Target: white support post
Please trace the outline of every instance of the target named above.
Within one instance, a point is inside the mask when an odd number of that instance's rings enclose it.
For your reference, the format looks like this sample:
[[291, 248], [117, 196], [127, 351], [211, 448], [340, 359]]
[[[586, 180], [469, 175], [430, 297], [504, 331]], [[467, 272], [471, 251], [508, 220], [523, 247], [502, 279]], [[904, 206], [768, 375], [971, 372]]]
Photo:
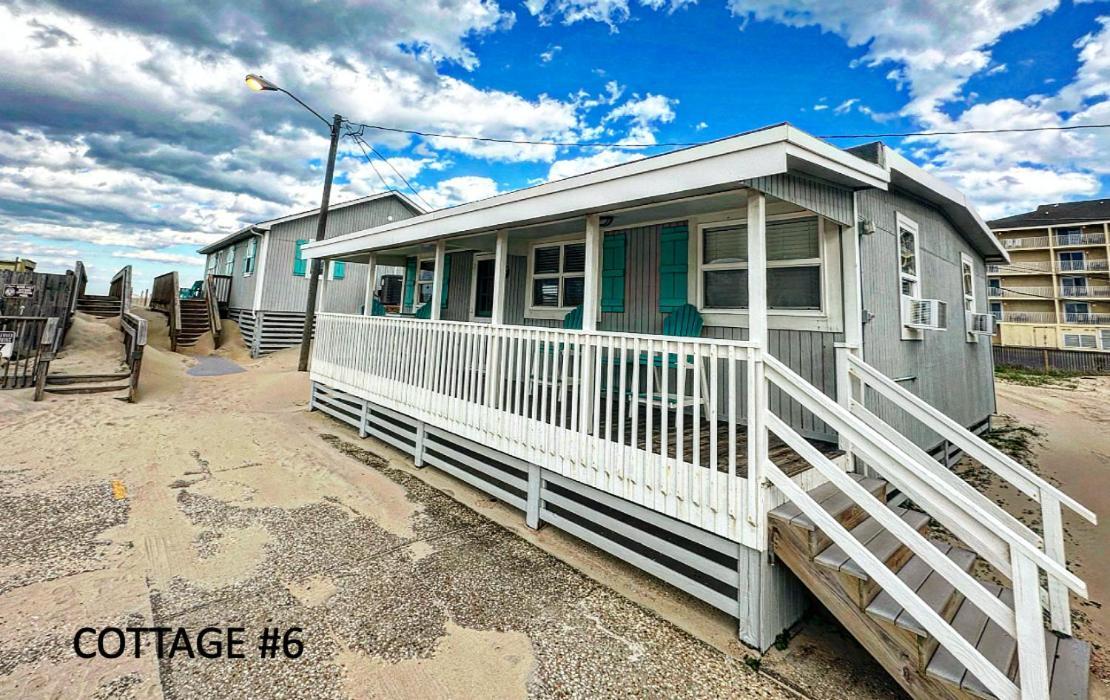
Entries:
[[540, 517], [540, 513], [542, 506], [541, 499], [542, 477], [542, 470], [538, 465], [532, 464], [528, 464], [528, 479], [526, 509], [526, 526], [532, 529], [539, 529], [541, 524]]
[[[586, 216], [585, 263], [585, 271], [582, 325], [582, 331], [592, 332], [597, 330], [598, 320], [600, 282], [601, 244], [600, 215], [591, 214]], [[582, 374], [580, 396], [580, 414], [582, 418], [582, 425], [589, 426], [593, 425], [594, 400], [594, 381], [600, 381], [600, 376], [595, 379], [593, 375], [595, 362], [594, 353], [600, 351], [587, 344], [583, 349]]]
[[1022, 553], [1016, 551], [1012, 558], [1014, 605], [1020, 693], [1022, 698], [1049, 698], [1049, 681], [1040, 592], [1040, 580], [1037, 564]]
[[325, 301], [327, 297], [327, 292], [332, 271], [332, 260], [321, 260], [322, 267], [321, 270], [321, 275], [319, 283], [319, 292], [316, 301], [315, 311], [319, 313], [325, 310]]
[[371, 317], [374, 298], [376, 270], [376, 254], [370, 253], [368, 257], [366, 275], [367, 273], [363, 315]]
[[[1042, 518], [1042, 527], [1045, 553], [1066, 568], [1067, 563], [1064, 548], [1064, 532], [1062, 518], [1062, 508], [1059, 500], [1042, 488], [1040, 495]], [[1068, 589], [1059, 579], [1050, 575], [1047, 582], [1048, 588], [1048, 596], [1052, 630], [1068, 636], [1072, 635], [1069, 594]]]
[[436, 242], [434, 267], [433, 274], [433, 286], [432, 297], [430, 301], [431, 307], [430, 320], [440, 320], [441, 314], [441, 306], [443, 279], [443, 273], [445, 265], [446, 239], [441, 238]]
[[[853, 193], [853, 225], [842, 230], [840, 241], [843, 276], [842, 289], [842, 303], [845, 337], [844, 342], [836, 344], [835, 358], [837, 402], [850, 412], [853, 399], [863, 404], [864, 399], [862, 383], [852, 378], [849, 367], [849, 356], [860, 356], [863, 343], [862, 283], [860, 245], [860, 226], [857, 197]], [[839, 447], [845, 452], [850, 471], [857, 469], [851, 443], [842, 433], [839, 437]]]
[[505, 301], [508, 248], [508, 230], [499, 230], [496, 236], [494, 270], [493, 305], [491, 315], [491, 325], [496, 326], [504, 325]]
[[586, 217], [585, 259], [585, 270], [582, 331], [593, 331], [597, 329], [598, 314], [600, 306], [600, 280], [601, 246], [600, 216], [596, 214], [591, 214]]
[[748, 480], [747, 515], [749, 522], [759, 534], [760, 550], [765, 546], [767, 524], [764, 510], [765, 498], [764, 469], [768, 456], [768, 438], [766, 426], [766, 414], [769, 409], [768, 395], [763, 357], [768, 348], [766, 264], [766, 200], [762, 193], [750, 189], [747, 202], [749, 340], [757, 346], [753, 350], [748, 391], [749, 411], [747, 430]]

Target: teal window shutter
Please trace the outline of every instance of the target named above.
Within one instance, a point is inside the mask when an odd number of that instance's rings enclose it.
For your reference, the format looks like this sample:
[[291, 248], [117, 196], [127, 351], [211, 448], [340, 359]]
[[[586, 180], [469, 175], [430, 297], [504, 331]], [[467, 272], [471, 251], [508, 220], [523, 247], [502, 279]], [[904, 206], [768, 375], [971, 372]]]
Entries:
[[332, 261], [332, 280], [342, 280], [345, 276], [345, 267], [346, 263], [342, 261]]
[[304, 277], [306, 274], [306, 261], [302, 256], [302, 246], [309, 241], [301, 239], [295, 242], [293, 273], [296, 276]]
[[688, 273], [688, 229], [686, 223], [664, 226], [661, 233], [661, 239], [659, 269], [659, 311], [670, 312], [687, 303]]
[[601, 305], [602, 311], [623, 313], [625, 309], [626, 239], [626, 233], [605, 234], [603, 243], [601, 297]]
[[402, 305], [404, 309], [411, 309], [413, 305], [415, 284], [415, 280], [417, 272], [417, 261], [415, 257], [406, 258], [403, 299]]
[[452, 260], [453, 256], [445, 255], [444, 258], [444, 266], [442, 282], [441, 301], [441, 309], [447, 309], [448, 305], [448, 294], [452, 265]]

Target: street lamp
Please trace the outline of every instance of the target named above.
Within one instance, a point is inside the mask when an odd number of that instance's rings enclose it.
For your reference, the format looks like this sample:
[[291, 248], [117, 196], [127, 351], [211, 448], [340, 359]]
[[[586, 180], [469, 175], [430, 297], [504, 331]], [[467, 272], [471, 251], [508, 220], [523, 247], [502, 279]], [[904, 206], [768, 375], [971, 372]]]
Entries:
[[[325, 240], [326, 229], [337, 149], [341, 126], [344, 120], [339, 114], [335, 114], [331, 123], [293, 94], [258, 75], [250, 74], [245, 77], [246, 86], [255, 91], [278, 91], [284, 93], [329, 126], [331, 138], [315, 241]], [[309, 275], [309, 287], [298, 367], [298, 371], [307, 371], [311, 340], [313, 331], [320, 270], [320, 262], [317, 257], [311, 260]]]

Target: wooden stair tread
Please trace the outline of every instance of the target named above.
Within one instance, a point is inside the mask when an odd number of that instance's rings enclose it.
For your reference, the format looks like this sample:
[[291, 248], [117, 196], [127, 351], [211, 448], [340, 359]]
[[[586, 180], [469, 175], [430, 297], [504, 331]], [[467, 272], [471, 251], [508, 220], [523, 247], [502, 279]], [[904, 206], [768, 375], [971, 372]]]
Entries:
[[[885, 529], [875, 518], [869, 518], [850, 531], [852, 535], [863, 544], [881, 561], [888, 561], [904, 544], [892, 533]], [[814, 562], [820, 565], [863, 580], [870, 579], [865, 571], [838, 546], [833, 544], [815, 557]], [[897, 507], [891, 509], [909, 525], [919, 530], [928, 523], [930, 517], [917, 511]]]
[[[953, 620], [954, 629], [984, 655], [990, 663], [1007, 675], [1013, 670], [1016, 647], [1016, 641], [970, 602], [965, 600]], [[972, 674], [967, 671], [964, 665], [943, 647], [938, 647], [926, 669], [926, 674], [958, 686], [970, 694], [986, 698], [993, 697], [989, 690]], [[989, 584], [985, 584], [988, 589], [997, 593], [1008, 606], [1012, 606], [1013, 597], [1012, 590]]]
[[130, 376], [130, 372], [122, 372], [118, 373], [86, 374], [49, 374], [46, 379], [46, 385], [62, 385], [77, 384], [89, 382], [104, 382], [125, 379]]
[[62, 394], [103, 393], [118, 391], [126, 391], [130, 389], [129, 383], [115, 384], [111, 384], [104, 382], [90, 382], [92, 383], [80, 384], [50, 385], [46, 386], [44, 390], [49, 393]]
[[[832, 482], [826, 482], [807, 493], [835, 518], [853, 506], [854, 502]], [[816, 530], [816, 526], [810, 518], [806, 515], [792, 502], [787, 502], [771, 511], [768, 516], [792, 526], [812, 531]], [[853, 473], [847, 474], [871, 493], [876, 492], [885, 485], [884, 481]]]
[[[919, 556], [915, 555], [898, 571], [898, 577], [919, 595], [926, 604], [936, 612], [941, 613], [956, 593], [955, 587], [938, 572], [934, 570]], [[873, 617], [892, 623], [921, 637], [927, 637], [929, 632], [886, 591], [881, 591], [866, 609], [867, 613]], [[931, 543], [944, 553], [965, 572], [970, 571], [976, 559], [974, 552], [930, 539]]]

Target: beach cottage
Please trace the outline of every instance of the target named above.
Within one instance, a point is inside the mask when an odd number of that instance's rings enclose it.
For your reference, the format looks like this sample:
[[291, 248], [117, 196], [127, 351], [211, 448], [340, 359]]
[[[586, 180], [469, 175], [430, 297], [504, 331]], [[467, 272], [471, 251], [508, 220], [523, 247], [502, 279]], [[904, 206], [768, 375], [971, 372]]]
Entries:
[[[405, 269], [401, 313], [324, 313], [319, 317], [311, 369], [311, 406], [411, 454], [415, 464], [435, 466], [521, 510], [529, 526], [557, 526], [737, 618], [741, 640], [761, 650], [798, 620], [812, 592], [914, 697], [1041, 697], [1072, 682], [1086, 684], [1086, 645], [1070, 638], [1069, 591], [1085, 596], [1086, 585], [1065, 567], [1061, 508], [1093, 520], [1092, 512], [979, 438], [994, 408], [985, 267], [1008, 256], [963, 195], [879, 142], [843, 150], [783, 124], [307, 244], [303, 257]], [[969, 455], [1040, 505], [1042, 527], [1034, 532], [947, 468], [960, 453]], [[999, 586], [971, 568], [979, 560], [1010, 584]], [[1048, 610], [1055, 635], [1045, 634], [1041, 606]]]
[[[318, 208], [247, 226], [197, 251], [206, 257], [205, 274], [216, 279], [222, 312], [239, 323], [243, 336], [254, 356], [299, 344], [301, 340], [308, 289], [308, 264], [301, 252], [303, 246], [316, 238]], [[407, 219], [425, 211], [398, 192], [385, 192], [333, 205], [329, 208], [326, 237], [331, 238], [352, 232]], [[340, 313], [361, 313], [368, 272], [366, 265], [339, 261], [328, 266], [321, 279], [330, 288], [318, 309]], [[401, 274], [401, 270], [379, 268], [371, 281], [375, 286], [386, 274]]]

